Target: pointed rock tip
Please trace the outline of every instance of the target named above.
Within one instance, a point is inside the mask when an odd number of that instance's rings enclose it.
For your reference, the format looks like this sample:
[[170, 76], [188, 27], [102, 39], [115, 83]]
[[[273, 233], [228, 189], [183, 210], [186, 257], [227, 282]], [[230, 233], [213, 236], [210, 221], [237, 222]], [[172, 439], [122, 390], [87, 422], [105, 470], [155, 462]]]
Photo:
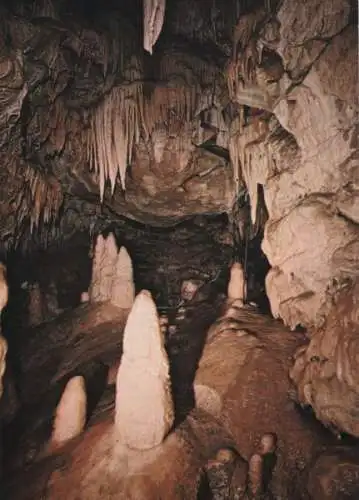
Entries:
[[227, 295], [229, 299], [239, 299], [244, 300], [246, 292], [245, 287], [245, 278], [244, 271], [242, 266], [240, 262], [236, 262], [232, 264], [230, 272], [230, 279], [228, 285], [227, 291]]
[[[160, 345], [162, 337], [158, 314], [156, 306], [151, 294], [148, 290], [142, 290], [135, 298], [134, 302], [128, 317], [124, 331], [124, 335], [123, 348], [125, 352], [138, 358], [147, 357], [154, 347], [160, 349]], [[154, 344], [154, 339], [156, 339]]]
[[83, 431], [86, 422], [87, 402], [87, 398], [85, 381], [83, 376], [73, 376], [67, 383], [56, 409], [53, 431], [51, 441], [54, 446], [58, 446], [75, 437]]

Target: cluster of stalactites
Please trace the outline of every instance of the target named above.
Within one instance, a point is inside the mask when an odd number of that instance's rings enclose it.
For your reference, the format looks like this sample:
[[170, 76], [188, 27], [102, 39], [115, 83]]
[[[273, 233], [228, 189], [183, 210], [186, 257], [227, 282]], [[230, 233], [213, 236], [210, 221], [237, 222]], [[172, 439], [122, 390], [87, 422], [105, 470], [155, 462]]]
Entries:
[[[218, 68], [197, 57], [191, 57], [190, 62], [187, 54], [182, 62], [179, 55], [170, 51], [161, 57], [158, 69], [158, 83], [145, 95], [143, 82], [144, 74], [140, 58], [134, 54], [128, 64], [124, 64], [121, 71], [124, 82], [120, 85], [113, 87], [93, 113], [87, 140], [87, 159], [90, 166], [98, 176], [101, 202], [104, 197], [106, 182], [110, 182], [112, 195], [119, 175], [122, 189], [126, 189], [126, 177], [127, 167], [131, 164], [134, 146], [139, 143], [140, 139], [153, 141], [159, 126], [164, 125], [167, 134], [179, 136], [204, 110], [213, 108], [213, 96], [202, 90], [210, 84], [212, 89], [219, 76]], [[214, 117], [219, 128], [223, 128], [220, 122], [220, 113]]]
[[98, 175], [101, 201], [103, 201], [106, 180], [110, 181], [112, 194], [114, 191], [117, 177], [119, 173], [122, 188], [125, 189], [126, 169], [132, 158], [133, 144], [138, 141], [140, 132], [140, 113], [142, 98], [141, 86], [135, 83], [133, 88], [123, 87], [114, 87], [94, 113], [92, 120], [88, 144], [88, 159]]
[[59, 183], [54, 177], [48, 176], [28, 166], [24, 173], [24, 189], [21, 190], [16, 201], [17, 221], [18, 227], [26, 220], [30, 219], [30, 234], [34, 229], [39, 227], [40, 222], [47, 224], [53, 223], [56, 219], [63, 202], [63, 194]]

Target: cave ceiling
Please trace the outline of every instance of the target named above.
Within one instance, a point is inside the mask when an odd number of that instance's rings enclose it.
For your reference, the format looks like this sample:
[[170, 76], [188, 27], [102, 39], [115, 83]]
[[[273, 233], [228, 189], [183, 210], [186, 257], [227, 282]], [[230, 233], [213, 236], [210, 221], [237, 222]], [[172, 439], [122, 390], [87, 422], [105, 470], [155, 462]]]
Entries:
[[357, 4], [353, 0], [263, 1], [156, 0], [143, 2], [42, 0], [33, 3], [7, 0], [1, 4], [0, 29], [0, 234], [1, 252], [34, 239], [41, 244], [126, 219], [153, 227], [170, 227], [190, 217], [226, 213], [240, 225], [242, 215], [263, 229], [262, 248], [272, 268], [265, 279], [273, 315], [282, 317], [290, 325], [320, 323], [332, 296], [349, 279], [358, 276], [359, 263], [358, 72]]
[[226, 65], [231, 54], [233, 24], [240, 9], [247, 9], [246, 3], [228, 2], [220, 8], [213, 2], [167, 1], [163, 29], [151, 55], [143, 47], [143, 7], [140, 1], [73, 2], [50, 0], [35, 2], [2, 2], [0, 31], [0, 84], [1, 106], [0, 120], [1, 194], [2, 198], [0, 220], [2, 245], [11, 246], [35, 232], [55, 236], [61, 226], [62, 231], [89, 226], [91, 217], [125, 217], [157, 226], [170, 225], [194, 214], [227, 212], [233, 203], [235, 188], [229, 157], [228, 140], [229, 123], [238, 113], [238, 107], [230, 101], [225, 74]]

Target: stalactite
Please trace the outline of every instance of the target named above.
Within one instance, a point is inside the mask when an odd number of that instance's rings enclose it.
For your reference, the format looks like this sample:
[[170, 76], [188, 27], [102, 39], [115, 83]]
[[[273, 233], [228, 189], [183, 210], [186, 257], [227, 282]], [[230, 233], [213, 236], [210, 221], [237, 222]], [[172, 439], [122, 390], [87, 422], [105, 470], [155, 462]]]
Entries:
[[[140, 123], [140, 119], [139, 106], [137, 106], [133, 94], [133, 89], [126, 87], [114, 87], [110, 93], [96, 110], [93, 117], [88, 139], [88, 146], [87, 151], [89, 163], [93, 166], [99, 178], [100, 196], [103, 202], [106, 179], [110, 181], [112, 194], [114, 192], [117, 175], [119, 174], [122, 188], [125, 190], [125, 181], [127, 166], [131, 160], [133, 145], [139, 137]], [[141, 100], [141, 92], [137, 88], [137, 100]]]
[[143, 5], [144, 10], [143, 14], [144, 26], [144, 36], [143, 45], [145, 50], [152, 54], [153, 48], [161, 32], [164, 20], [165, 10], [166, 4], [166, 0], [144, 0]]
[[240, 144], [239, 137], [242, 132], [243, 128], [243, 112], [237, 118], [232, 121], [230, 130], [229, 147], [229, 152], [233, 169], [233, 175], [236, 188], [236, 193], [238, 193], [243, 179], [241, 171], [241, 161]]
[[46, 176], [30, 167], [27, 167], [24, 173], [24, 188], [20, 191], [16, 203], [18, 233], [21, 234], [20, 227], [29, 221], [30, 235], [33, 233], [34, 229], [38, 229], [41, 221], [46, 225], [51, 225], [56, 219], [63, 201], [63, 197], [60, 185], [56, 179], [50, 176]]
[[[158, 78], [161, 84], [155, 86], [151, 94], [144, 96], [143, 89], [143, 72], [139, 58], [133, 55], [122, 72], [123, 81], [120, 85], [113, 88], [93, 114], [87, 142], [87, 160], [98, 176], [101, 201], [103, 201], [106, 181], [110, 181], [112, 194], [119, 174], [122, 189], [125, 190], [127, 165], [131, 163], [134, 146], [139, 142], [141, 135], [146, 141], [151, 137], [154, 144], [158, 138], [158, 126], [164, 123], [167, 136], [176, 134], [179, 138], [185, 132], [185, 128], [196, 116], [197, 103], [205, 87], [213, 86], [213, 81], [218, 79], [220, 69], [197, 57], [192, 56], [190, 62], [187, 55], [179, 65], [174, 62], [174, 54], [171, 50], [160, 59]], [[183, 153], [182, 166], [186, 159], [189, 148], [187, 139], [178, 145], [179, 153]], [[157, 159], [162, 156], [161, 147], [156, 152]], [[160, 143], [164, 143], [165, 139], [162, 134]]]

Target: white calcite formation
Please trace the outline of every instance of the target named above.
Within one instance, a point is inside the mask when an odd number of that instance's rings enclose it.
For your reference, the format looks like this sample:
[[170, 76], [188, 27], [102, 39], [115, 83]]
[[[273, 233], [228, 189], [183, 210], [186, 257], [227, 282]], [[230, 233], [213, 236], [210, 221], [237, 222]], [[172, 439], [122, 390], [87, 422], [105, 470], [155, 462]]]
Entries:
[[142, 450], [153, 448], [161, 443], [173, 424], [174, 414], [169, 373], [169, 365], [156, 307], [149, 292], [143, 290], [137, 296], [128, 318], [124, 333], [123, 352], [121, 363], [117, 374], [116, 395], [116, 411], [115, 420], [116, 434], [122, 443], [130, 448]]
[[135, 289], [133, 275], [132, 261], [125, 247], [122, 245], [118, 254], [115, 271], [115, 279], [113, 280], [111, 294], [111, 302], [119, 307], [126, 308], [131, 308], [133, 304], [135, 295]]
[[[126, 309], [130, 309], [134, 301], [135, 291], [132, 262], [130, 257], [125, 247], [121, 247], [119, 252], [114, 235], [111, 232], [106, 239], [100, 234], [97, 238], [95, 247], [92, 272], [92, 278], [89, 293], [89, 298], [90, 302], [100, 302], [111, 301], [114, 305]], [[84, 293], [80, 299], [86, 301]]]
[[84, 378], [81, 376], [77, 376], [70, 379], [65, 388], [59, 403], [57, 407], [53, 427], [53, 431], [51, 439], [51, 447], [54, 448], [59, 447], [68, 441], [79, 435], [83, 431], [86, 422], [87, 400], [85, 382]]
[[246, 296], [246, 284], [244, 271], [242, 266], [239, 262], [235, 262], [231, 267], [230, 273], [230, 277], [227, 289], [227, 296], [229, 300], [236, 299], [240, 300], [244, 303]]
[[8, 347], [6, 339], [2, 336], [0, 334], [0, 398], [1, 398], [3, 391], [3, 379], [2, 381], [5, 372], [6, 366], [6, 356]]
[[0, 263], [0, 314], [7, 304], [8, 300], [8, 286], [6, 276], [6, 266], [2, 263]]

